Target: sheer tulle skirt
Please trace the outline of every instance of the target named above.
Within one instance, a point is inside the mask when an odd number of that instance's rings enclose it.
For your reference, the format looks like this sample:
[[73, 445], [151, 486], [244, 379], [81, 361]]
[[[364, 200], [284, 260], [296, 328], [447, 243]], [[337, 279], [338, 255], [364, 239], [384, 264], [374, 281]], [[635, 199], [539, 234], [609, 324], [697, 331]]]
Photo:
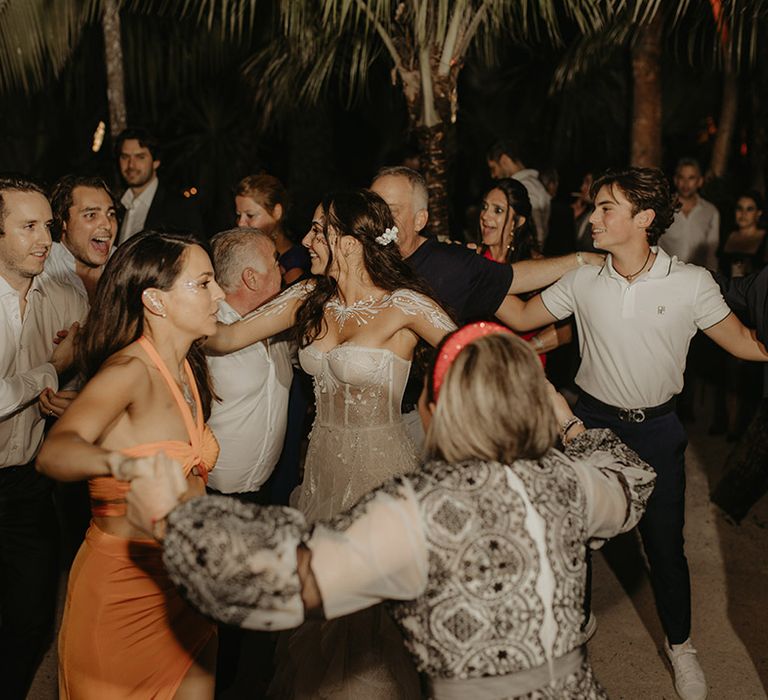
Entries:
[[[379, 605], [332, 621], [309, 621], [296, 630], [282, 635], [277, 652], [277, 671], [268, 696], [275, 698], [354, 700], [415, 700], [421, 697], [418, 675], [397, 627], [383, 606]], [[413, 446], [401, 422], [361, 429], [314, 425], [306, 458], [304, 480], [297, 494], [296, 505], [310, 521], [332, 517], [350, 507], [361, 497], [393, 476], [413, 471], [417, 464]]]
[[411, 472], [418, 464], [412, 443], [401, 420], [394, 423], [375, 427], [357, 429], [334, 426], [316, 425], [312, 430], [305, 462], [303, 483], [299, 488], [295, 506], [311, 521], [332, 517], [354, 505], [361, 497], [394, 476]]

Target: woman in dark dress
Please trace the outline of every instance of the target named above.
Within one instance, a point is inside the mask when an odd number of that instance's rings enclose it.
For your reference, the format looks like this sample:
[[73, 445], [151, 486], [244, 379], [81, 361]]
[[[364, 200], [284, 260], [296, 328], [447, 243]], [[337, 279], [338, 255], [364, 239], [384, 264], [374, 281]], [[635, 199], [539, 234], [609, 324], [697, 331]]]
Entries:
[[[729, 233], [719, 254], [721, 272], [729, 279], [747, 276], [760, 271], [766, 264], [766, 229], [759, 225], [763, 207], [762, 198], [758, 192], [746, 192], [737, 199], [735, 210], [735, 220], [736, 228]], [[718, 409], [725, 414], [725, 419], [717, 422], [726, 430], [729, 439], [733, 440], [743, 433], [753, 414], [760, 397], [762, 370], [761, 364], [738, 359], [725, 353], [724, 391], [720, 395], [721, 401], [724, 394], [724, 403]]]

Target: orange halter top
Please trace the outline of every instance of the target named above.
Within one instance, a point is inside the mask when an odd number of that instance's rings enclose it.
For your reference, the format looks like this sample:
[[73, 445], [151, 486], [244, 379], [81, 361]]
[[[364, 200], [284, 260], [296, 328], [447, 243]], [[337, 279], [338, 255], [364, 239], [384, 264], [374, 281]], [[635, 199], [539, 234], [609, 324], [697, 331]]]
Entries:
[[[213, 468], [219, 453], [219, 445], [213, 433], [203, 421], [203, 411], [197, 386], [190, 364], [185, 360], [184, 367], [194, 398], [196, 409], [196, 419], [164, 362], [148, 338], [142, 336], [137, 341], [160, 372], [178, 405], [190, 438], [189, 443], [178, 440], [171, 440], [140, 444], [120, 451], [129, 457], [145, 457], [164, 451], [169, 457], [182, 463], [185, 475], [189, 475], [193, 467], [198, 466], [200, 475], [207, 484], [208, 472]], [[99, 477], [89, 480], [92, 515], [98, 517], [121, 516], [126, 514], [125, 496], [130, 488], [130, 483], [119, 481], [111, 477]]]

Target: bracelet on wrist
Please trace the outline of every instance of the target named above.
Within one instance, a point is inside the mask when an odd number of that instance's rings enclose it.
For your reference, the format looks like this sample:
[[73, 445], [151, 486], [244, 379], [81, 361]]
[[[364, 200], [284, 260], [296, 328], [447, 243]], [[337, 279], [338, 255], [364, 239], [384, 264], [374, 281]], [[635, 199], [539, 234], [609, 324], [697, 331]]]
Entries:
[[562, 443], [566, 445], [566, 439], [569, 432], [571, 430], [576, 426], [579, 425], [583, 427], [584, 425], [583, 421], [577, 417], [573, 416], [563, 423], [560, 428], [560, 434]]

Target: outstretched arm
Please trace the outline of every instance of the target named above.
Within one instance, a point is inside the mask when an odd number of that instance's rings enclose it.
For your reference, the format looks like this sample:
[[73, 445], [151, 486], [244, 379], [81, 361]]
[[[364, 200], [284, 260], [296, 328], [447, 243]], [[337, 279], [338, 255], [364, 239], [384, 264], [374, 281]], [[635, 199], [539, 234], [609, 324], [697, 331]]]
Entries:
[[294, 325], [296, 312], [303, 301], [314, 288], [314, 281], [309, 280], [303, 283], [298, 283], [290, 287], [277, 296], [246, 316], [242, 320], [229, 325], [219, 323], [217, 333], [206, 340], [203, 347], [206, 353], [212, 355], [222, 355], [236, 351], [286, 330]]
[[578, 252], [564, 256], [549, 258], [541, 258], [517, 262], [512, 265], [513, 273], [513, 280], [509, 290], [509, 294], [519, 294], [534, 291], [549, 286], [571, 270], [586, 264], [602, 266], [604, 262], [604, 256], [595, 253], [585, 252]]
[[[201, 497], [176, 506], [180, 490], [169, 482], [172, 475], [157, 469], [152, 476], [136, 479], [128, 496], [128, 518], [134, 525], [164, 540], [164, 563], [174, 583], [183, 587], [189, 600], [204, 613], [220, 621], [252, 629], [285, 629], [299, 625], [307, 613], [323, 610], [328, 618], [338, 617], [388, 599], [408, 599], [419, 595], [426, 585], [428, 566], [427, 547], [418, 503], [408, 482], [401, 483], [392, 493], [379, 490], [332, 523], [315, 525], [310, 537], [303, 516], [293, 509], [275, 506], [262, 508], [223, 497]], [[248, 552], [248, 558], [238, 557], [237, 552]]]
[[732, 355], [741, 359], [756, 361], [768, 361], [768, 352], [763, 344], [757, 340], [756, 332], [745, 327], [735, 314], [731, 313], [725, 319], [703, 331], [712, 340]]
[[546, 309], [539, 294], [526, 302], [513, 295], [507, 295], [501, 305], [496, 312], [496, 317], [509, 327], [517, 331], [526, 331], [550, 325], [558, 320]]

